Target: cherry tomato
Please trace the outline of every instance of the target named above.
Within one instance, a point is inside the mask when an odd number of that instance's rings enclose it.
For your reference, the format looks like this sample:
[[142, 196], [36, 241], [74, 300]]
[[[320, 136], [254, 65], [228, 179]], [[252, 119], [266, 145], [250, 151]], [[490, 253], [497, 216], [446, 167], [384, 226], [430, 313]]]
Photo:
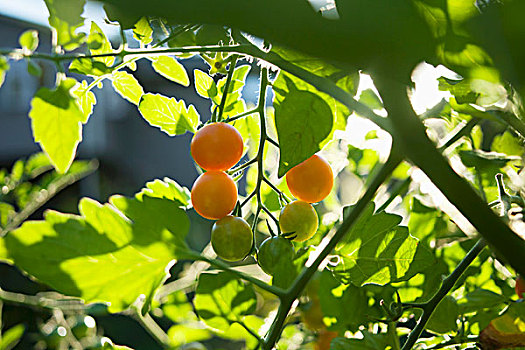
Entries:
[[201, 174], [194, 183], [191, 192], [191, 199], [194, 209], [202, 216], [208, 219], [216, 220], [222, 218], [231, 213], [235, 206], [237, 201], [237, 189], [234, 181], [224, 172], [215, 172], [212, 171]]
[[259, 265], [267, 274], [272, 275], [274, 274], [275, 267], [282, 262], [292, 261], [295, 253], [293, 245], [290, 241], [282, 237], [279, 236], [275, 237], [270, 237], [263, 241], [259, 248], [257, 259]]
[[516, 294], [522, 299], [524, 298], [525, 290], [525, 280], [522, 276], [518, 276], [516, 280], [515, 291], [516, 289]]
[[310, 203], [314, 203], [322, 201], [331, 192], [333, 185], [333, 172], [328, 162], [323, 158], [317, 155], [313, 155], [313, 156], [289, 170], [286, 176], [286, 182], [292, 194], [300, 200]]
[[236, 261], [244, 259], [251, 252], [253, 241], [253, 235], [249, 224], [242, 218], [229, 215], [217, 221], [212, 227], [211, 240], [212, 247], [217, 255], [221, 258], [228, 261]]
[[314, 346], [315, 350], [329, 350], [331, 346], [331, 341], [338, 336], [337, 332], [325, 330], [324, 330], [319, 331], [319, 332], [317, 340]]
[[197, 131], [193, 137], [191, 143], [191, 154], [196, 163], [202, 168], [209, 171], [223, 171], [229, 169], [241, 159], [243, 151], [243, 140], [239, 132], [232, 126], [226, 123], [220, 122], [210, 124]]
[[309, 203], [302, 201], [295, 201], [288, 204], [282, 209], [280, 214], [279, 223], [282, 233], [286, 238], [290, 238], [294, 241], [301, 242], [309, 239], [315, 234], [318, 228], [318, 216], [314, 208]]

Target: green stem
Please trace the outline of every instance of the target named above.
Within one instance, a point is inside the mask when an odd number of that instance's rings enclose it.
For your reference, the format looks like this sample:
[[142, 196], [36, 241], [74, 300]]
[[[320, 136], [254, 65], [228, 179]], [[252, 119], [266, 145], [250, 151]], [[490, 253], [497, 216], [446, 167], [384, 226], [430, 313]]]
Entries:
[[134, 314], [136, 319], [141, 325], [157, 342], [159, 344], [165, 349], [169, 348], [170, 340], [169, 336], [163, 330], [147, 312], [143, 317], [139, 309], [136, 309]]
[[278, 310], [277, 315], [271, 327], [263, 345], [263, 350], [271, 350], [280, 336], [287, 316], [291, 306], [301, 293], [320, 265], [354, 224], [369, 203], [373, 198], [378, 189], [386, 180], [399, 164], [401, 160], [394, 147], [388, 160], [376, 174], [362, 198], [357, 203], [349, 214], [343, 221], [332, 238], [317, 257], [310, 267], [305, 267], [285, 294], [281, 299], [281, 303]]
[[385, 210], [392, 202], [397, 196], [401, 195], [401, 196], [406, 193], [412, 181], [411, 177], [407, 177], [406, 179], [396, 185], [396, 186], [392, 191], [391, 193], [385, 202], [381, 204], [381, 206], [375, 211], [377, 212], [381, 212]]
[[257, 158], [253, 158], [247, 162], [242, 164], [239, 166], [228, 171], [226, 172], [230, 175], [234, 174], [257, 162]]
[[250, 110], [235, 116], [227, 118], [223, 120], [224, 123], [228, 123], [239, 119], [247, 116], [258, 112], [258, 108], [256, 108], [251, 110]]
[[129, 49], [116, 52], [105, 53], [88, 55], [84, 54], [66, 54], [62, 55], [56, 54], [30, 53], [26, 53], [19, 49], [12, 50], [6, 49], [0, 49], [0, 55], [10, 56], [15, 58], [19, 57], [21, 58], [44, 59], [57, 62], [72, 60], [82, 58], [87, 58], [89, 59], [105, 57], [122, 57], [129, 56], [142, 57], [159, 55], [172, 54], [197, 53], [206, 53], [227, 52], [238, 53], [243, 47], [243, 45], [229, 45], [225, 46], [213, 45], [208, 46], [199, 46], [175, 48], [147, 49]]
[[234, 54], [236, 55], [233, 55], [230, 63], [230, 67], [228, 73], [224, 87], [224, 88], [219, 107], [218, 116], [218, 121], [222, 121], [222, 118], [226, 101], [231, 83], [234, 71], [235, 70], [238, 57], [238, 55]]
[[444, 151], [453, 144], [460, 139], [460, 138], [469, 134], [473, 127], [479, 123], [480, 119], [475, 117], [472, 117], [459, 131], [455, 133], [444, 142], [443, 145], [439, 146], [438, 149], [440, 151]]
[[392, 350], [400, 350], [400, 346], [399, 339], [397, 332], [396, 322], [388, 322], [387, 328], [387, 332], [388, 336], [390, 339], [390, 345], [392, 346]]
[[195, 252], [189, 254], [193, 259], [206, 262], [215, 267], [219, 269], [227, 271], [232, 273], [244, 280], [252, 283], [258, 287], [279, 297], [285, 295], [285, 291], [280, 288], [270, 285], [250, 275], [246, 274], [231, 267], [227, 264], [219, 260], [215, 259], [211, 259], [200, 254]]
[[394, 138], [406, 156], [417, 166], [422, 169], [430, 179], [448, 199], [472, 224], [489, 244], [498, 257], [505, 263], [509, 263], [517, 272], [525, 274], [525, 265], [521, 259], [525, 254], [525, 241], [508, 227], [487, 205], [464, 179], [454, 172], [446, 160], [438, 151], [435, 146], [428, 138], [424, 127], [413, 111], [407, 95], [405, 85], [387, 78], [388, 71], [381, 76], [374, 77], [376, 85], [380, 92], [395, 131]]
[[432, 298], [427, 302], [421, 305], [423, 313], [416, 326], [411, 332], [401, 350], [410, 350], [419, 338], [432, 314], [439, 303], [449, 292], [463, 273], [485, 247], [486, 243], [484, 239], [480, 239], [467, 254], [457, 266], [451, 274], [444, 279], [440, 288]]
[[58, 309], [69, 312], [83, 312], [89, 307], [85, 305], [78, 299], [64, 300], [59, 300], [37, 296], [11, 292], [6, 291], [0, 288], [0, 301], [7, 303], [24, 306], [32, 308], [53, 310]]
[[289, 203], [290, 201], [290, 199], [280, 190], [265, 176], [263, 176], [263, 181], [286, 202]]

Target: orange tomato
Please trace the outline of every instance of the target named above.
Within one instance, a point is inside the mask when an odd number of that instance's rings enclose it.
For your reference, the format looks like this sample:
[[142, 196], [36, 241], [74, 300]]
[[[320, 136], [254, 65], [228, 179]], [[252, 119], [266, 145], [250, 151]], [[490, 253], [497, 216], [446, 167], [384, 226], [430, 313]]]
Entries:
[[323, 158], [317, 155], [313, 155], [313, 156], [289, 170], [286, 176], [286, 182], [291, 192], [296, 198], [309, 203], [314, 203], [319, 202], [328, 196], [333, 186], [333, 172], [328, 162]]
[[243, 140], [239, 132], [232, 126], [226, 123], [220, 122], [210, 124], [197, 131], [193, 137], [191, 143], [191, 154], [195, 162], [202, 168], [209, 171], [221, 171], [229, 169], [241, 159], [243, 151]]
[[330, 349], [331, 341], [338, 336], [338, 333], [333, 331], [321, 330], [318, 335], [318, 338], [316, 343], [315, 344], [315, 350], [328, 350]]
[[215, 220], [220, 219], [228, 215], [235, 207], [237, 200], [237, 189], [234, 181], [225, 172], [210, 171], [200, 175], [194, 183], [191, 192], [191, 200], [194, 208], [199, 214], [205, 218]]
[[518, 296], [522, 299], [524, 298], [525, 290], [525, 280], [523, 277], [519, 276], [518, 277], [516, 280], [515, 289]]

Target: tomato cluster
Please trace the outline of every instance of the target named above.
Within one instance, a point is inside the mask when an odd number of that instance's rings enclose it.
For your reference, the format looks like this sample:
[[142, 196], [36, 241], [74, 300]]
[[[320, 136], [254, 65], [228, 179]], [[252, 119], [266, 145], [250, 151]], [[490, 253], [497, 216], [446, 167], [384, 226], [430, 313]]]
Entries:
[[[194, 160], [205, 172], [196, 179], [191, 190], [191, 200], [193, 207], [198, 214], [207, 219], [216, 220], [212, 229], [211, 241], [213, 249], [220, 258], [229, 261], [237, 261], [243, 259], [252, 252], [254, 240], [251, 228], [244, 219], [231, 215], [238, 202], [236, 185], [232, 178], [225, 172], [239, 162], [243, 153], [243, 138], [233, 126], [223, 122], [217, 122], [206, 125], [195, 134], [191, 142], [191, 154]], [[291, 193], [298, 199], [284, 206], [281, 211], [279, 219], [280, 236], [269, 238], [262, 243], [257, 254], [258, 263], [266, 273], [273, 275], [275, 266], [283, 259], [292, 260], [295, 252], [291, 241], [303, 242], [311, 238], [318, 230], [318, 216], [311, 203], [322, 201], [331, 191], [333, 184], [333, 172], [328, 162], [318, 155], [314, 155], [290, 170], [286, 175], [286, 181]]]

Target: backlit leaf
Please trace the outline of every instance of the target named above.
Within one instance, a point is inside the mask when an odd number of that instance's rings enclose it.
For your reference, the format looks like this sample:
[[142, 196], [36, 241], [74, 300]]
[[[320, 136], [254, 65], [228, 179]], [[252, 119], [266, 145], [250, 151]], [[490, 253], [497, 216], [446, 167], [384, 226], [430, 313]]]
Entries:
[[142, 294], [146, 296], [146, 302], [151, 299], [152, 295], [167, 277], [167, 270], [174, 260], [185, 254], [187, 248], [184, 239], [189, 229], [189, 220], [184, 211], [179, 208], [179, 203], [165, 198], [157, 198], [145, 194], [132, 198], [117, 196], [110, 197], [110, 203], [103, 205], [91, 199], [80, 200], [79, 207], [80, 216], [50, 211], [46, 212], [44, 221], [29, 221], [0, 240], [0, 244], [17, 266], [44, 283], [65, 294], [82, 298], [86, 303], [97, 302], [108, 302], [110, 312], [122, 311], [135, 301]]
[[61, 173], [66, 172], [73, 161], [77, 147], [82, 138], [82, 124], [86, 119], [84, 114], [73, 97], [70, 91], [77, 82], [73, 79], [69, 78], [60, 82], [59, 86], [53, 90], [46, 88], [40, 88], [31, 102], [31, 109], [29, 113], [35, 142], [39, 143], [44, 151], [50, 159], [54, 167]]
[[158, 127], [163, 131], [172, 136], [182, 134], [188, 131], [194, 133], [199, 121], [199, 115], [193, 105], [186, 106], [185, 102], [182, 100], [177, 101], [175, 98], [171, 98], [158, 94], [147, 93], [142, 96], [139, 105], [139, 111], [144, 118], [150, 125]]
[[[382, 285], [393, 282], [407, 280], [436, 262], [433, 254], [414, 237], [409, 234], [407, 227], [398, 226], [402, 220], [400, 216], [383, 212], [374, 214], [375, 204], [371, 202], [349, 232], [345, 236], [335, 249], [335, 253], [339, 256], [339, 261], [331, 269], [336, 277], [345, 283], [351, 283], [357, 286], [369, 283]], [[346, 207], [345, 211], [351, 209]]]
[[143, 88], [134, 76], [130, 74], [123, 71], [118, 71], [113, 74], [111, 80], [112, 80], [112, 84], [116, 92], [120, 95], [125, 99], [134, 104], [138, 105], [142, 96], [144, 93]]
[[206, 325], [215, 330], [225, 332], [230, 328], [230, 325], [240, 319], [244, 316], [252, 314], [255, 310], [256, 302], [256, 297], [252, 285], [246, 284], [231, 273], [222, 271], [224, 272], [210, 273], [205, 272], [200, 274], [194, 302], [195, 308], [200, 318], [204, 321]]
[[189, 78], [187, 73], [183, 65], [178, 62], [176, 58], [168, 56], [151, 57], [152, 66], [156, 72], [168, 79], [184, 86], [189, 86]]

